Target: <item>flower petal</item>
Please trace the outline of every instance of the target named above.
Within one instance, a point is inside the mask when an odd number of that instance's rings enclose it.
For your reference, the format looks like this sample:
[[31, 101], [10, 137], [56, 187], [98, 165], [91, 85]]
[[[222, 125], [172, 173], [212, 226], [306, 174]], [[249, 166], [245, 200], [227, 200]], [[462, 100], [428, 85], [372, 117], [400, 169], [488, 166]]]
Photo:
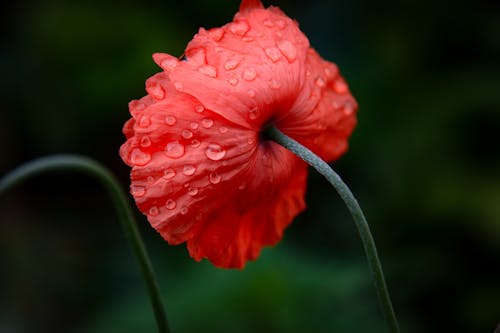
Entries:
[[334, 161], [347, 150], [347, 140], [356, 125], [356, 118], [357, 104], [350, 92], [346, 83], [340, 75], [336, 65], [321, 58], [314, 50], [310, 49], [307, 56], [306, 73], [306, 84], [299, 97], [289, 111], [276, 121], [276, 125], [286, 134], [292, 137], [307, 147], [327, 161]]
[[170, 73], [170, 79], [179, 90], [195, 97], [207, 107], [227, 119], [244, 127], [258, 129], [273, 117], [278, 109], [285, 111], [293, 104], [304, 82], [304, 66], [309, 42], [294, 22], [277, 9], [258, 9], [248, 10], [237, 14], [232, 22], [220, 28], [208, 30], [201, 29], [189, 44], [186, 50], [186, 60], [179, 63]]

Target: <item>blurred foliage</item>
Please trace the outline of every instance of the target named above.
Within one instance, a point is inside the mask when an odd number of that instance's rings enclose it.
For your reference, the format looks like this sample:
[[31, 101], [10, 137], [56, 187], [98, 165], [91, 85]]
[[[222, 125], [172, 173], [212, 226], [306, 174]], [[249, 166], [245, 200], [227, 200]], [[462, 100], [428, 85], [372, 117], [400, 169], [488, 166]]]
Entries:
[[[307, 1], [277, 0], [263, 2], [279, 6], [298, 21], [313, 45], [326, 58], [338, 63], [360, 105], [359, 122], [348, 153], [334, 165], [360, 199], [376, 238], [397, 313], [404, 332], [492, 332], [500, 320], [500, 86], [500, 5], [494, 1], [392, 1], [384, 2], [311, 0]], [[140, 1], [26, 0], [4, 3], [1, 12], [0, 79], [0, 175], [33, 157], [62, 152], [85, 154], [106, 164], [128, 187], [128, 170], [118, 158], [118, 147], [124, 140], [120, 130], [128, 116], [127, 101], [144, 95], [144, 80], [159, 70], [150, 58], [153, 52], [168, 52], [179, 56], [199, 26], [214, 27], [229, 21], [239, 5], [237, 0], [175, 2], [148, 0]], [[350, 217], [332, 189], [316, 173], [311, 173], [307, 197], [308, 209], [288, 229], [280, 245], [264, 250], [260, 258], [242, 271], [224, 271], [190, 260], [184, 247], [168, 247], [141, 216], [137, 216], [158, 273], [173, 332], [384, 332], [384, 328], [360, 243]], [[35, 179], [0, 199], [0, 257], [1, 267], [0, 332], [153, 332], [155, 327], [145, 290], [110, 203], [98, 184], [77, 175], [64, 174]]]

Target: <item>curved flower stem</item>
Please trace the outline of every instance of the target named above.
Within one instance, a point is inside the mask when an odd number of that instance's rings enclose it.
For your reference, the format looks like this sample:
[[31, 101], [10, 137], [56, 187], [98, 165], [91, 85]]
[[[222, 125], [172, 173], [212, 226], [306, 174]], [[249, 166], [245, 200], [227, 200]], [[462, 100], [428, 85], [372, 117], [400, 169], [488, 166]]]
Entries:
[[324, 161], [307, 148], [278, 130], [274, 125], [266, 130], [266, 135], [273, 140], [298, 156], [314, 168], [327, 179], [336, 190], [348, 208], [354, 220], [362, 241], [364, 248], [373, 276], [375, 285], [383, 314], [391, 332], [399, 332], [399, 326], [394, 312], [381, 265], [377, 252], [374, 240], [371, 234], [370, 229], [363, 212], [353, 194], [337, 173]]
[[158, 328], [158, 332], [163, 333], [169, 333], [168, 323], [163, 303], [161, 298], [158, 284], [148, 255], [141, 236], [138, 229], [130, 206], [126, 196], [113, 174], [106, 168], [97, 162], [85, 157], [70, 155], [57, 155], [55, 156], [40, 158], [29, 162], [18, 167], [0, 179], [0, 196], [10, 189], [19, 184], [27, 179], [40, 174], [53, 171], [75, 171], [87, 174], [95, 178], [104, 185], [112, 199], [122, 226], [135, 255], [146, 283], [149, 295], [152, 305]]

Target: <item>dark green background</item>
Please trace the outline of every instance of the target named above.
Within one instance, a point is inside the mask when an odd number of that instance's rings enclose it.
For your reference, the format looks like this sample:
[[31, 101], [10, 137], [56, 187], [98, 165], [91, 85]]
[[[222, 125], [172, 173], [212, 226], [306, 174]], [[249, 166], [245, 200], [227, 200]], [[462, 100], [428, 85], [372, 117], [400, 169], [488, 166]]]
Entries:
[[[372, 226], [403, 332], [493, 332], [500, 319], [500, 6], [498, 1], [370, 1], [272, 0], [298, 21], [314, 47], [326, 58], [338, 64], [359, 103], [359, 121], [348, 153], [334, 165], [359, 199]], [[83, 154], [99, 160], [116, 173], [124, 187], [128, 187], [128, 168], [119, 160], [118, 149], [124, 139], [120, 129], [128, 117], [127, 101], [144, 95], [144, 80], [159, 70], [150, 57], [156, 51], [180, 55], [199, 26], [214, 27], [228, 22], [238, 7], [238, 1], [96, 1], [44, 0], [11, 2], [1, 7], [0, 82], [0, 175], [31, 158], [62, 152]], [[174, 333], [206, 332], [385, 332], [358, 235], [344, 206], [322, 178], [311, 171], [307, 196], [308, 210], [295, 220], [278, 246], [265, 249], [260, 258], [242, 271], [219, 270], [206, 263], [194, 263], [183, 246], [169, 247], [138, 213], [139, 223], [157, 271]], [[155, 324], [142, 281], [107, 196], [95, 181], [75, 174], [57, 174], [33, 180], [0, 199], [0, 332], [154, 332]]]

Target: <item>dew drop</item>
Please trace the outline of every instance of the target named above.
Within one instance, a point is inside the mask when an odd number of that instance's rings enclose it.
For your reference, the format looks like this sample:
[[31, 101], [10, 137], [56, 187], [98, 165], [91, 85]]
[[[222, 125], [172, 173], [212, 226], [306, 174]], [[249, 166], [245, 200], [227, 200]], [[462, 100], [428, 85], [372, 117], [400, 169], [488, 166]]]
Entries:
[[134, 185], [132, 186], [131, 187], [131, 193], [134, 197], [139, 198], [145, 195], [146, 191], [146, 188], [143, 186]]
[[276, 22], [276, 26], [277, 24], [278, 28], [283, 29], [286, 27], [286, 22], [283, 20], [279, 19]]
[[148, 116], [145, 116], [141, 117], [141, 118], [139, 122], [139, 126], [143, 128], [146, 128], [150, 126], [151, 125], [151, 121], [149, 117]]
[[188, 164], [183, 167], [183, 174], [187, 176], [190, 176], [194, 174], [196, 170], [196, 167], [192, 165]]
[[175, 81], [174, 86], [178, 91], [182, 91], [183, 89], [183, 84], [180, 82], [176, 82]]
[[354, 111], [354, 105], [350, 101], [346, 101], [348, 102], [345, 102], [343, 112], [344, 110], [344, 114], [348, 116], [349, 115], [351, 115]]
[[175, 124], [177, 121], [177, 120], [174, 116], [170, 115], [167, 115], [165, 118], [165, 122], [166, 124], [171, 126]]
[[180, 212], [182, 215], [186, 215], [188, 212], [188, 208], [184, 206], [184, 207], [181, 208]]
[[246, 188], [246, 184], [244, 183], [243, 183], [239, 185], [238, 188], [240, 190], [244, 190]]
[[140, 141], [140, 145], [143, 147], [147, 147], [151, 146], [151, 138], [150, 140], [149, 136], [146, 136], [142, 137]]
[[160, 67], [161, 67], [165, 70], [171, 70], [177, 66], [178, 62], [178, 60], [177, 59], [169, 58], [164, 60], [160, 63]]
[[147, 179], [147, 183], [149, 184], [153, 184], [155, 182], [155, 178], [152, 176], [148, 176]]
[[182, 157], [184, 154], [185, 149], [184, 146], [177, 141], [174, 141], [167, 144], [165, 150], [168, 157], [176, 159]]
[[168, 199], [166, 202], [165, 207], [170, 210], [171, 210], [175, 209], [177, 205], [175, 201], [172, 199]]
[[194, 187], [190, 187], [188, 190], [188, 194], [192, 196], [194, 196], [198, 194], [198, 189]]
[[207, 129], [212, 127], [213, 125], [213, 120], [209, 118], [205, 118], [200, 122], [202, 122], [202, 126]]
[[190, 131], [186, 129], [184, 129], [181, 134], [183, 138], [188, 139], [192, 138], [193, 137], [193, 133]]
[[260, 112], [258, 108], [253, 108], [255, 109], [250, 110], [248, 116], [251, 120], [255, 120], [256, 119], [260, 116]]
[[229, 29], [232, 33], [237, 35], [242, 36], [246, 34], [250, 28], [247, 22], [246, 22], [242, 20], [239, 21], [231, 23]]
[[257, 95], [256, 94], [255, 90], [251, 89], [249, 91], [248, 89], [248, 93], [247, 91], [249, 97], [253, 98]]
[[196, 148], [200, 146], [201, 142], [198, 140], [195, 139], [191, 141], [191, 146], [194, 148]]
[[133, 149], [130, 156], [130, 160], [131, 164], [133, 164], [137, 166], [142, 166], [147, 164], [151, 159], [151, 155], [142, 151], [138, 148], [134, 148], [136, 149]]
[[276, 79], [271, 79], [270, 84], [270, 88], [276, 90], [280, 89], [281, 85]]
[[154, 83], [155, 84], [151, 84], [146, 87], [146, 91], [154, 98], [157, 100], [162, 100], [165, 96], [165, 91], [161, 85]]
[[326, 83], [324, 79], [322, 77], [318, 77], [315, 81], [316, 86], [320, 87], [321, 88], [325, 87]]
[[215, 29], [210, 29], [208, 32], [211, 37], [216, 41], [220, 41], [224, 35], [225, 32], [224, 31], [222, 28], [213, 28]]
[[337, 80], [334, 84], [334, 90], [339, 94], [343, 94], [347, 93], [348, 89], [348, 88], [347, 84], [343, 81], [341, 80]]
[[257, 73], [255, 69], [253, 68], [248, 68], [244, 70], [243, 74], [243, 78], [248, 81], [251, 81], [255, 79], [257, 75]]
[[197, 122], [191, 122], [190, 124], [190, 128], [194, 130], [198, 129], [199, 125]]
[[286, 40], [281, 40], [277, 42], [277, 45], [282, 54], [286, 57], [289, 62], [291, 62], [295, 61], [297, 56], [297, 52], [296, 48], [290, 41]]
[[195, 111], [199, 113], [203, 112], [205, 109], [203, 105], [196, 105], [195, 107]]
[[232, 70], [236, 68], [239, 64], [240, 63], [239, 61], [234, 59], [230, 59], [225, 62], [224, 67], [227, 70]]
[[228, 128], [226, 127], [220, 127], [219, 130], [219, 132], [223, 134], [228, 132]]
[[207, 147], [205, 154], [210, 160], [217, 161], [222, 159], [226, 154], [226, 150], [225, 150], [219, 145], [214, 143], [210, 143]]
[[267, 28], [271, 28], [275, 26], [274, 25], [273, 21], [269, 19], [265, 19], [263, 22], [264, 26], [269, 27]]
[[232, 86], [236, 86], [238, 83], [239, 82], [238, 79], [234, 78], [229, 79], [228, 81]]
[[254, 38], [249, 36], [246, 36], [241, 39], [245, 42], [251, 42], [255, 40]]
[[250, 145], [251, 145], [255, 144], [256, 140], [254, 138], [250, 138], [247, 140], [247, 144]]
[[159, 213], [158, 207], [154, 206], [152, 206], [149, 210], [149, 215], [153, 216], [157, 216]]
[[168, 169], [164, 171], [164, 178], [167, 179], [172, 179], [176, 174], [175, 170], [171, 169]]
[[198, 68], [198, 72], [199, 72], [209, 77], [213, 78], [217, 77], [217, 69], [213, 66], [209, 65], [205, 65]]
[[221, 176], [216, 173], [217, 172], [213, 172], [209, 175], [209, 179], [210, 183], [215, 184], [216, 184], [220, 183], [221, 179]]
[[277, 62], [280, 59], [281, 55], [280, 51], [275, 47], [271, 47], [269, 48], [265, 48], [264, 53], [265, 51], [266, 56], [272, 60], [273, 62]]

